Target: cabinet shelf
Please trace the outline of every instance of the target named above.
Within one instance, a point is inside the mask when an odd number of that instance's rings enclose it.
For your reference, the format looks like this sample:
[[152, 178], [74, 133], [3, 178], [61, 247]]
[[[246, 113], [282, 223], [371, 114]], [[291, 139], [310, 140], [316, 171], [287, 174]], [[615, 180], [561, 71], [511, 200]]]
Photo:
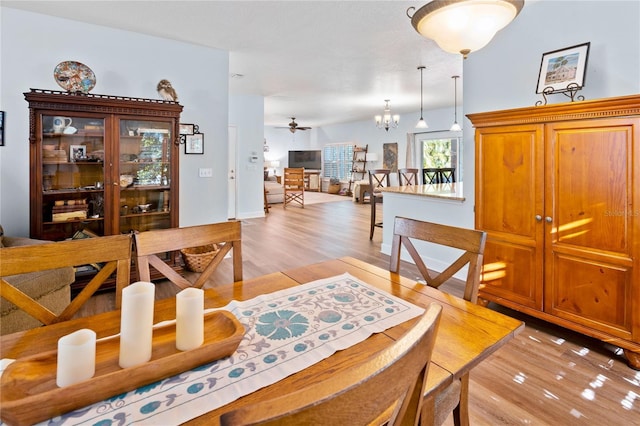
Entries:
[[102, 193], [105, 191], [101, 189], [78, 189], [70, 188], [68, 189], [58, 189], [43, 191], [43, 196], [51, 196], [67, 194], [93, 193]]
[[103, 166], [104, 163], [101, 161], [77, 161], [73, 162], [67, 161], [52, 161], [44, 160], [42, 165], [96, 165]]
[[165, 185], [133, 185], [133, 186], [125, 188], [120, 188], [121, 192], [130, 191], [136, 191], [157, 190], [169, 190], [171, 186]]
[[85, 138], [89, 137], [94, 138], [100, 137], [100, 138], [104, 137], [103, 132], [92, 131], [90, 132], [83, 132], [79, 131], [76, 133], [69, 134], [61, 133], [42, 133], [43, 138], [56, 138], [56, 139], [64, 137], [67, 138]]
[[51, 221], [43, 222], [43, 225], [47, 226], [56, 225], [72, 224], [76, 223], [95, 222], [99, 222], [104, 220], [104, 217], [95, 218], [87, 217], [88, 218], [76, 219], [71, 219], [63, 221]]
[[149, 211], [151, 212], [137, 213], [132, 213], [119, 216], [122, 218], [131, 218], [145, 216], [165, 216], [170, 214], [172, 212], [168, 211]]

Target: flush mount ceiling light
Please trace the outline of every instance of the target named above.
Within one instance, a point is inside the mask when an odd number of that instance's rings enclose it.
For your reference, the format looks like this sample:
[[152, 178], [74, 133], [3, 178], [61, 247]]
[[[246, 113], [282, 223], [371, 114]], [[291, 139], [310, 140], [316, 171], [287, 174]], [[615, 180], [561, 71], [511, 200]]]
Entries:
[[462, 129], [460, 125], [458, 124], [457, 119], [457, 79], [460, 77], [456, 75], [451, 77], [454, 79], [454, 122], [450, 129], [450, 131], [461, 131]]
[[[407, 8], [407, 15], [411, 20], [412, 25], [421, 35], [434, 40], [445, 51], [451, 53], [461, 53], [465, 59], [470, 52], [478, 50], [487, 45], [498, 31], [506, 26], [518, 15], [524, 4], [524, 0], [435, 0], [428, 3], [416, 11], [414, 7]], [[415, 11], [411, 16], [410, 11]]]
[[385, 106], [382, 117], [379, 115], [375, 116], [376, 126], [381, 129], [384, 128], [386, 132], [391, 128], [396, 128], [399, 123], [399, 115], [391, 115], [391, 112], [389, 104], [390, 100], [386, 99], [385, 102]]
[[426, 122], [423, 118], [423, 70], [426, 68], [423, 66], [417, 66], [420, 71], [421, 79], [420, 92], [421, 96], [420, 107], [420, 118], [415, 127], [424, 129], [428, 128], [428, 126]]

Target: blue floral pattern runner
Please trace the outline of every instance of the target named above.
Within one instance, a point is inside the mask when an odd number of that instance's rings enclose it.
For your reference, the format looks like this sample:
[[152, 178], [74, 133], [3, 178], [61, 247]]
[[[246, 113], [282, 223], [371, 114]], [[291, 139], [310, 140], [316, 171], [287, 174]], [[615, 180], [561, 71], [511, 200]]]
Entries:
[[231, 356], [75, 411], [43, 423], [64, 425], [87, 424], [99, 425], [146, 424], [177, 424], [189, 420], [278, 381], [326, 358], [338, 351], [359, 343], [374, 333], [380, 332], [422, 314], [423, 309], [365, 283], [349, 274], [343, 274], [243, 301], [233, 301], [223, 308], [233, 313], [245, 327], [246, 333], [236, 352]]

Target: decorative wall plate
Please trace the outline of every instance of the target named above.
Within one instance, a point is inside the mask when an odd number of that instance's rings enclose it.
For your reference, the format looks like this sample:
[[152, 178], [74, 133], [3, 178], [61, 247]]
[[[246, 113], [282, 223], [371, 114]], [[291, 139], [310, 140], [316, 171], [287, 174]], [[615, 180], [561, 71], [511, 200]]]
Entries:
[[73, 92], [78, 92], [87, 93], [95, 87], [96, 79], [94, 72], [88, 66], [76, 61], [64, 61], [57, 65], [54, 70], [54, 77], [59, 86], [68, 91]]

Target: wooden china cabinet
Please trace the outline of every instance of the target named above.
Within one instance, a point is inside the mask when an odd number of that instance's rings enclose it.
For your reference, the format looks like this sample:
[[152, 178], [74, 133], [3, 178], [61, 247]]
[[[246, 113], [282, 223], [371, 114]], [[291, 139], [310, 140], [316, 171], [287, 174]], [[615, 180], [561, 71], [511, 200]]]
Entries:
[[178, 226], [178, 199], [179, 154], [178, 147], [179, 119], [182, 107], [179, 103], [160, 100], [32, 89], [24, 95], [29, 104], [30, 124], [30, 233], [32, 238], [54, 240], [119, 234]]
[[467, 115], [476, 128], [475, 227], [488, 233], [484, 260], [480, 299], [491, 301], [624, 348], [629, 365], [640, 369], [640, 95], [629, 96]]

